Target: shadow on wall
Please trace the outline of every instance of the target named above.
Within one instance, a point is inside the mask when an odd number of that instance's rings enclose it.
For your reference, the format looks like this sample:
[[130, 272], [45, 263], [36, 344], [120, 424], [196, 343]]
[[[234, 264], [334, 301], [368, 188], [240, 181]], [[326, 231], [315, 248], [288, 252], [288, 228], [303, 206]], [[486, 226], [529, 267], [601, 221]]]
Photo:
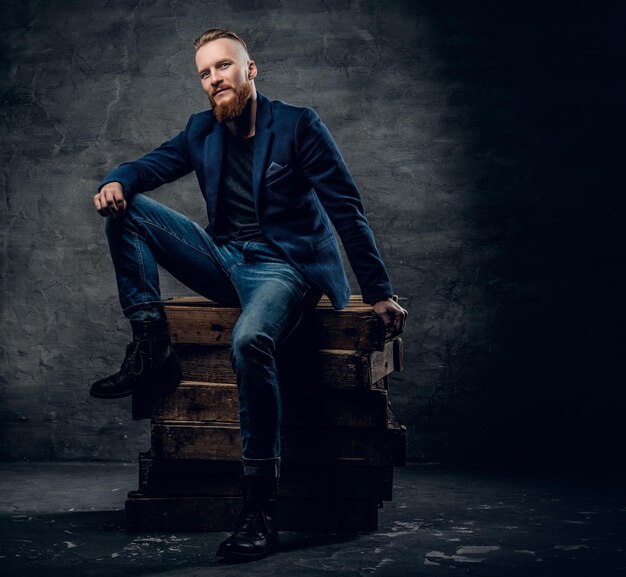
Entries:
[[[618, 221], [622, 202], [608, 203], [608, 195], [619, 186], [616, 173], [619, 138], [611, 123], [625, 118], [623, 104], [617, 100], [624, 87], [624, 57], [618, 27], [620, 9], [570, 7], [566, 10], [525, 4], [519, 10], [494, 2], [480, 3], [480, 9], [461, 2], [444, 2], [432, 11], [438, 35], [435, 47], [443, 64], [440, 78], [451, 85], [445, 120], [468, 139], [446, 163], [466, 178], [464, 194], [469, 195], [463, 210], [468, 232], [458, 270], [475, 270], [462, 293], [463, 318], [458, 332], [437, 350], [443, 369], [431, 399], [418, 414], [424, 424], [437, 423], [443, 434], [432, 455], [446, 459], [495, 462], [521, 466], [537, 465], [571, 469], [618, 466], [612, 456], [620, 447], [625, 398], [621, 357], [624, 346], [624, 246]], [[450, 304], [456, 306], [459, 292], [456, 286], [450, 292]]]

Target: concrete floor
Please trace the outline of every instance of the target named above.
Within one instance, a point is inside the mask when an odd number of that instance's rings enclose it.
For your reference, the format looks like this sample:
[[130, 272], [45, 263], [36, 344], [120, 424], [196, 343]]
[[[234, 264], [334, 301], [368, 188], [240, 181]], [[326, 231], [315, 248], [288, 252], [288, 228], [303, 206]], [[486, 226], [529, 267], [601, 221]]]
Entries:
[[334, 574], [349, 576], [424, 576], [443, 577], [464, 575], [494, 577], [583, 575], [605, 577], [626, 575], [626, 495], [619, 483], [545, 478], [522, 478], [511, 474], [476, 472], [417, 464], [396, 470], [394, 500], [381, 509], [379, 532], [348, 536], [281, 533], [282, 545], [279, 553], [255, 563], [228, 565], [215, 561], [214, 552], [224, 533], [131, 534], [125, 531], [123, 509], [126, 492], [137, 488], [136, 465], [92, 463], [0, 463], [0, 576], [120, 576], [159, 575], [163, 577], [280, 575], [318, 577]]

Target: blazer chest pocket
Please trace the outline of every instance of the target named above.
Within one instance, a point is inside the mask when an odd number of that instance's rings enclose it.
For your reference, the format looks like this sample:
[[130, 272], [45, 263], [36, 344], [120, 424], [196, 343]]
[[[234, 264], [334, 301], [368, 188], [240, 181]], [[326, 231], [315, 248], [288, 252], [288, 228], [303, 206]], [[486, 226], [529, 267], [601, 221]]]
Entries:
[[290, 166], [288, 165], [281, 166], [279, 163], [271, 162], [265, 174], [265, 184], [270, 185], [280, 180], [292, 172]]

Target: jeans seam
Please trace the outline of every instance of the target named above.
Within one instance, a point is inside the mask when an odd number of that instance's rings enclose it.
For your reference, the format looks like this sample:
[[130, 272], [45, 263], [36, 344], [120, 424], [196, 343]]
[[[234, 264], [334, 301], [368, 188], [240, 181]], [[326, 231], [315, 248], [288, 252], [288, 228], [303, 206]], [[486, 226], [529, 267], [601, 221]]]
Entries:
[[231, 277], [231, 272], [235, 269], [242, 266], [243, 263], [239, 262], [240, 263], [236, 263], [226, 270], [225, 271], [228, 276]]
[[[173, 232], [169, 229], [162, 226], [152, 221], [144, 219], [140, 217], [135, 217], [136, 220], [139, 221], [145, 225], [154, 227], [174, 238], [186, 246], [207, 257], [208, 258], [212, 258], [211, 254], [197, 246], [190, 243], [185, 239], [180, 237]], [[223, 270], [223, 266], [218, 262]]]
[[134, 241], [135, 246], [137, 254], [139, 267], [141, 275], [142, 289], [141, 293], [142, 303], [146, 305], [147, 299], [147, 285], [146, 278], [144, 261], [139, 242], [139, 237], [136, 231], [133, 231]]

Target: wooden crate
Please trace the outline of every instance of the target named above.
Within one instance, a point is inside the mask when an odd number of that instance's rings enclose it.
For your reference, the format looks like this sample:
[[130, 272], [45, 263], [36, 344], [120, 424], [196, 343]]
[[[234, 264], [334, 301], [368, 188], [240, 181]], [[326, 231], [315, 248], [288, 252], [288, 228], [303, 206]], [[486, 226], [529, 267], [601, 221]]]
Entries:
[[[398, 424], [388, 404], [389, 374], [402, 369], [402, 340], [385, 341], [383, 323], [357, 295], [343, 312], [333, 310], [328, 299], [323, 299], [283, 345], [277, 358], [283, 403], [282, 460], [277, 519], [280, 530], [335, 531], [360, 531], [377, 529], [377, 511], [383, 500], [392, 500], [393, 467], [406, 463], [406, 428]], [[154, 396], [149, 393], [133, 395], [133, 412], [151, 418], [151, 448], [139, 458], [139, 491], [130, 492], [126, 504], [128, 529], [142, 531], [233, 530], [240, 508], [241, 440], [236, 379], [230, 361], [229, 343], [240, 309], [219, 306], [198, 296], [167, 300], [166, 309], [174, 346], [181, 360], [183, 380], [176, 390]]]

